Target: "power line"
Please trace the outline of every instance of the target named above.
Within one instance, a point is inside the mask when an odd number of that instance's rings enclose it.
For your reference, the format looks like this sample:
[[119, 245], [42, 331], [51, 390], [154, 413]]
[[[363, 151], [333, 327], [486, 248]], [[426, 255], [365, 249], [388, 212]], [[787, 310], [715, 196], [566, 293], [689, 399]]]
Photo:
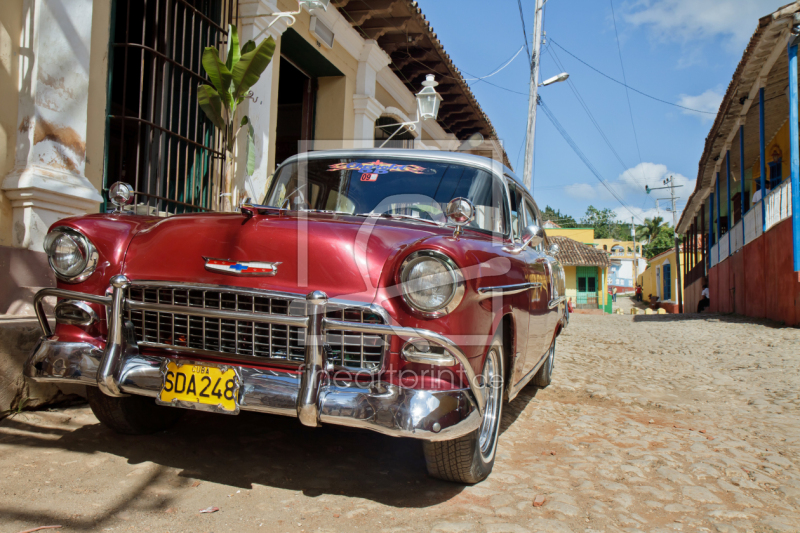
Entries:
[[704, 111], [684, 106], [655, 97], [630, 86], [625, 83], [614, 78], [596, 68], [566, 49], [552, 38], [550, 38], [549, 42], [553, 43], [569, 55], [584, 65], [602, 76], [639, 94], [650, 99], [657, 101], [664, 104], [690, 111], [703, 114], [715, 115], [718, 113], [712, 112]]
[[[600, 126], [588, 107], [588, 106], [580, 94], [572, 79], [567, 79], [567, 83], [595, 127], [611, 151], [622, 166], [624, 171], [628, 170], [629, 166], [622, 159], [611, 143], [609, 139]], [[566, 70], [554, 51], [549, 46], [547, 50], [555, 62], [562, 72], [566, 71]]]
[[529, 61], [529, 65], [532, 65], [532, 57], [529, 46], [527, 37], [527, 33], [521, 0], [517, 0], [519, 11], [519, 13], [522, 25], [524, 39], [525, 47]]
[[570, 136], [541, 98], [539, 99], [539, 105], [555, 128], [595, 177], [624, 208], [629, 211], [634, 218], [638, 218], [641, 222], [641, 217], [637, 216], [607, 181], [601, 175], [588, 158], [580, 149], [573, 139]]

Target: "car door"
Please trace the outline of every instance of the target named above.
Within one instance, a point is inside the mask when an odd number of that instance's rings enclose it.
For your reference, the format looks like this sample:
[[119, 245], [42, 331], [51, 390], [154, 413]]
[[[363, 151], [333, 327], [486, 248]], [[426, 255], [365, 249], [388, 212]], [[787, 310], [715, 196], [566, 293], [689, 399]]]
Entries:
[[[529, 298], [529, 313], [528, 346], [524, 368], [524, 375], [535, 368], [549, 347], [551, 332], [549, 325], [550, 317], [550, 310], [548, 306], [550, 291], [550, 278], [549, 263], [543, 249], [543, 242], [535, 245], [528, 245], [525, 251], [528, 267], [527, 278], [532, 287], [528, 292]], [[537, 214], [527, 196], [523, 195], [522, 205], [525, 219], [525, 225], [539, 225]]]
[[[543, 331], [541, 349], [543, 354], [549, 349], [556, 326], [559, 319], [559, 306], [550, 307], [550, 302], [562, 295], [561, 282], [563, 278], [563, 270], [560, 264], [555, 257], [546, 252], [546, 243], [543, 241], [537, 248], [539, 254], [539, 260], [542, 264], [546, 281], [544, 282], [547, 288], [546, 300], [547, 308], [545, 315], [542, 320], [543, 324]], [[538, 209], [532, 199], [526, 196], [525, 200], [526, 212], [530, 213], [537, 225], [541, 224], [540, 215]]]

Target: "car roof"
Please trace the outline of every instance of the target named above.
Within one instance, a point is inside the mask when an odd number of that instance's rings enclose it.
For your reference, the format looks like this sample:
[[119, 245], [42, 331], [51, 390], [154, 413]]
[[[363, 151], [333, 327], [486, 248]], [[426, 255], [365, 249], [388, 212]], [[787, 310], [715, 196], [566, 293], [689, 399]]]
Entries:
[[493, 159], [468, 153], [430, 150], [396, 149], [366, 148], [364, 149], [343, 149], [305, 152], [287, 158], [280, 166], [304, 159], [316, 159], [354, 157], [377, 157], [446, 162], [461, 163], [482, 168], [499, 175], [504, 174], [522, 186], [522, 181], [515, 175], [513, 171], [502, 163]]

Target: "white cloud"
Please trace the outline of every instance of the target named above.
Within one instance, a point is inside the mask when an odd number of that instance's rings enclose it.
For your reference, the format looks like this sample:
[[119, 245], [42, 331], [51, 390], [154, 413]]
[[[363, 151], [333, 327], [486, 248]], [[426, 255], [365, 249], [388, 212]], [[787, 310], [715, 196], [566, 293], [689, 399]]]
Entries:
[[[669, 202], [664, 201], [660, 202], [660, 211], [655, 206], [655, 199], [669, 197], [669, 190], [656, 190], [647, 195], [645, 191], [645, 186], [653, 187], [665, 187], [663, 180], [671, 176], [678, 187], [675, 194], [681, 199], [677, 202], [679, 209], [693, 191], [695, 186], [695, 180], [686, 177], [679, 173], [670, 171], [667, 165], [645, 162], [627, 170], [618, 176], [616, 180], [610, 182], [610, 187], [625, 201], [629, 209], [619, 205], [616, 200], [601, 183], [578, 183], [569, 185], [564, 188], [564, 193], [575, 199], [589, 204], [603, 201], [609, 204], [617, 204], [613, 207], [620, 221], [630, 221], [631, 211], [638, 221], [659, 215], [671, 224], [672, 218], [671, 213], [664, 210], [669, 207]], [[645, 209], [641, 207], [633, 207], [644, 204], [653, 207]]]
[[637, 26], [649, 26], [657, 37], [667, 40], [674, 40], [682, 42], [718, 37], [722, 37], [731, 50], [741, 50], [754, 32], [759, 18], [768, 14], [785, 4], [786, 0], [642, 0], [634, 3], [624, 16], [626, 21]]
[[708, 89], [700, 95], [694, 96], [683, 94], [679, 97], [678, 105], [689, 108], [707, 112], [703, 113], [687, 110], [682, 110], [683, 114], [698, 116], [705, 122], [710, 121], [714, 119], [718, 111], [724, 95], [712, 89]]

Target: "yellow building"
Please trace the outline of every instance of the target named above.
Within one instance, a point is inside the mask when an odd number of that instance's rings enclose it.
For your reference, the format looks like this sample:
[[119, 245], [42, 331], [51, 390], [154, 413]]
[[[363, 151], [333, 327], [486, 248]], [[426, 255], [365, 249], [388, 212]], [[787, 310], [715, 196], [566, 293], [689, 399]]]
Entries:
[[611, 299], [608, 294], [608, 273], [611, 263], [607, 254], [591, 246], [563, 236], [553, 236], [548, 229], [548, 239], [560, 248], [556, 256], [565, 270], [566, 297], [571, 300], [575, 308], [583, 310], [600, 309], [607, 313], [612, 311]]
[[634, 281], [638, 276], [646, 268], [647, 262], [643, 255], [642, 244], [631, 241], [620, 241], [612, 239], [594, 239], [594, 229], [590, 227], [580, 227], [578, 228], [547, 228], [546, 232], [548, 236], [557, 236], [566, 237], [591, 246], [608, 254], [611, 260], [608, 275], [609, 285], [616, 287], [619, 292], [629, 292], [634, 290]]
[[679, 313], [678, 286], [679, 282], [683, 287], [683, 267], [679, 271], [676, 266], [675, 248], [666, 251], [650, 259], [647, 268], [644, 273], [639, 276], [638, 282], [643, 288], [643, 303], [657, 301], [659, 307], [670, 313]]
[[[143, 2], [139, 0], [3, 0], [0, 12], [0, 164], [0, 279], [12, 282], [0, 284], [0, 314], [21, 313], [37, 288], [55, 283], [41, 246], [48, 227], [63, 217], [106, 210], [104, 192], [115, 181], [125, 181], [134, 188], [136, 211], [163, 215], [220, 210], [239, 205], [243, 197], [263, 198], [271, 173], [287, 157], [307, 150], [372, 147], [383, 143], [397, 129], [395, 124], [414, 120], [417, 109], [416, 95], [428, 74], [435, 74], [442, 100], [438, 120], [426, 120], [392, 138], [387, 147], [453, 151], [478, 132], [486, 141], [469, 151], [508, 163], [494, 128], [415, 2], [381, 2], [374, 9], [366, 2], [299, 2], [295, 0], [221, 0], [217, 2]], [[207, 80], [198, 55], [206, 46], [216, 46], [225, 58], [230, 23], [237, 25], [239, 41], [275, 39], [276, 47], [272, 61], [237, 109], [249, 118], [255, 133], [255, 171], [249, 179], [244, 173], [245, 135], [237, 139], [235, 172], [230, 186], [222, 184], [228, 159], [223, 132], [204, 116], [198, 105], [197, 86]], [[295, 12], [292, 18], [275, 18], [275, 12]]]

